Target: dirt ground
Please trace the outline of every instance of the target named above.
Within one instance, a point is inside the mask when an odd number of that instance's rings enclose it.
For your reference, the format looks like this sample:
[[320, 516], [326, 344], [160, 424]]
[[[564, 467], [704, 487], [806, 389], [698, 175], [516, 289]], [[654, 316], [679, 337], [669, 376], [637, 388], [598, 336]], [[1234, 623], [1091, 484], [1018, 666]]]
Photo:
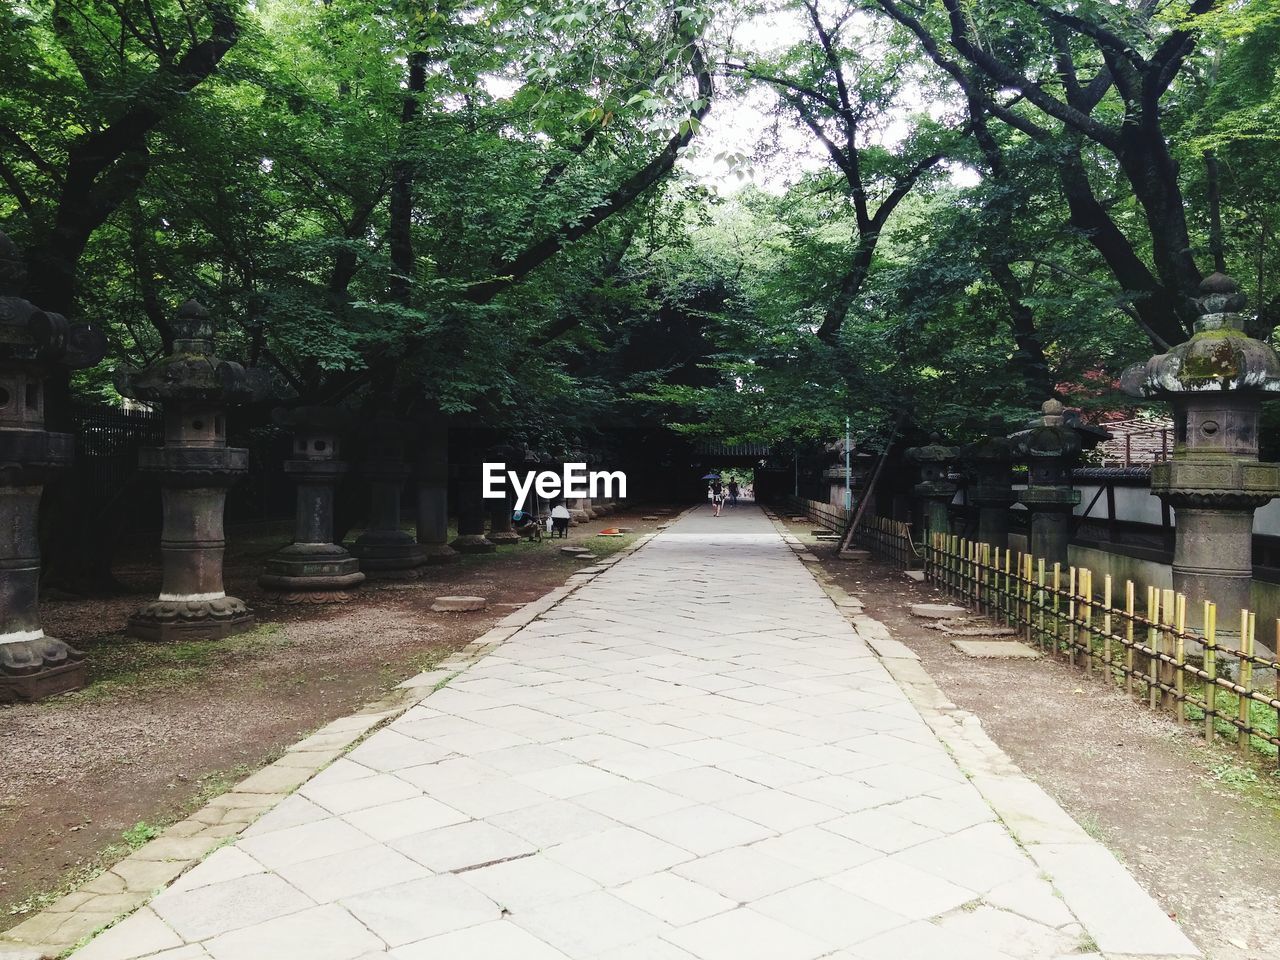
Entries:
[[[287, 532], [231, 536], [226, 565], [227, 590], [253, 606], [260, 626], [252, 632], [220, 642], [157, 644], [128, 640], [121, 631], [129, 613], [159, 590], [158, 547], [124, 554], [113, 571], [134, 592], [109, 599], [52, 598], [41, 602], [45, 630], [88, 652], [91, 682], [86, 689], [36, 704], [0, 708], [0, 927], [8, 928], [148, 838], [156, 830], [229, 787], [315, 728], [347, 714], [482, 633], [514, 607], [543, 595], [584, 564], [561, 554], [562, 540], [525, 543], [427, 570], [422, 580], [367, 582], [353, 603], [338, 605], [279, 605], [255, 585], [264, 557], [288, 541]], [[571, 529], [570, 542], [589, 539], [596, 554], [612, 553], [658, 525], [637, 507]], [[486, 596], [491, 607], [480, 613], [438, 614], [427, 609], [434, 595], [461, 593]], [[635, 530], [623, 538], [595, 538], [600, 528], [621, 525]]]
[[945, 599], [937, 589], [909, 581], [901, 571], [881, 563], [838, 560], [832, 546], [810, 542], [811, 524], [790, 524], [793, 531], [811, 544], [825, 568], [848, 593], [861, 598], [869, 615], [883, 622], [920, 657], [925, 668], [954, 703], [978, 716], [991, 737], [1092, 835], [1108, 846], [1181, 924], [1210, 960], [1277, 960], [1280, 956], [1280, 780], [1271, 761], [1243, 762], [1226, 745], [1210, 748], [1189, 728], [1183, 728], [1077, 668], [1056, 660], [977, 660], [958, 653], [944, 635], [909, 615], [910, 604]]

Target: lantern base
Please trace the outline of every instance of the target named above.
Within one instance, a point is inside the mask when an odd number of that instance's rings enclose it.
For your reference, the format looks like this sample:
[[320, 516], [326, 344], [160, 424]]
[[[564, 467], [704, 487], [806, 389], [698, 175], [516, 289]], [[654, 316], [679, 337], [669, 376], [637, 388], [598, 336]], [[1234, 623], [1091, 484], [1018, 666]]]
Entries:
[[255, 617], [242, 601], [233, 597], [222, 597], [215, 600], [199, 601], [181, 601], [159, 600], [150, 602], [130, 616], [126, 628], [127, 635], [149, 641], [168, 642], [194, 640], [217, 640], [252, 630], [256, 624]]
[[83, 653], [54, 638], [43, 636], [38, 639], [0, 646], [0, 703], [33, 702], [85, 687], [87, 681], [87, 667]]

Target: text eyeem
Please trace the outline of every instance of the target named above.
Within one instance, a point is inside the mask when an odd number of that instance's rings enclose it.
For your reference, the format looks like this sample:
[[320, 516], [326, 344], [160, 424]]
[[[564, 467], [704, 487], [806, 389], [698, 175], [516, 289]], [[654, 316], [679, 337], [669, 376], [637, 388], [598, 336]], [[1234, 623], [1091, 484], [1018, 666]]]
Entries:
[[531, 490], [544, 500], [562, 496], [566, 498], [626, 498], [626, 474], [621, 471], [588, 471], [585, 463], [564, 463], [562, 474], [551, 470], [519, 472], [507, 469], [505, 462], [484, 462], [483, 467], [483, 498], [488, 499], [501, 499], [506, 495], [505, 486], [508, 481], [516, 497], [515, 509], [523, 509]]

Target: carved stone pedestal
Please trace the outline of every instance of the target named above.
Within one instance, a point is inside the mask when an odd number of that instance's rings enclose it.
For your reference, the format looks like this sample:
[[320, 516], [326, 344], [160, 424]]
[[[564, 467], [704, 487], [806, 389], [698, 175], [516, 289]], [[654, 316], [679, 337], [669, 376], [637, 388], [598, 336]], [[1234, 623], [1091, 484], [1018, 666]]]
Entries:
[[440, 419], [426, 425], [421, 432], [417, 465], [416, 538], [425, 555], [427, 563], [433, 565], [457, 561], [459, 554], [448, 543], [449, 440], [447, 423]]
[[359, 561], [333, 539], [333, 513], [336, 488], [349, 466], [339, 459], [340, 436], [347, 419], [338, 409], [323, 407], [304, 407], [275, 412], [275, 422], [291, 427], [294, 437], [292, 458], [284, 463], [284, 471], [297, 479], [297, 493], [294, 541], [267, 560], [259, 584], [264, 589], [279, 593], [279, 600], [290, 603], [332, 603], [349, 601], [366, 576], [359, 570]]
[[370, 504], [367, 528], [351, 546], [350, 551], [358, 559], [360, 568], [369, 578], [388, 579], [417, 579], [426, 561], [425, 552], [412, 535], [401, 529], [401, 495], [411, 471], [404, 457], [404, 434], [406, 425], [390, 420], [378, 420], [371, 425], [370, 440], [365, 461], [361, 469], [369, 484]]
[[478, 455], [468, 456], [460, 468], [458, 500], [458, 525], [459, 535], [449, 544], [453, 549], [462, 554], [488, 553], [496, 551], [496, 545], [485, 536], [485, 502], [482, 495], [482, 466]]
[[242, 600], [225, 595], [223, 581], [225, 490], [248, 469], [248, 450], [226, 446], [225, 406], [265, 395], [265, 387], [260, 374], [214, 356], [212, 323], [205, 308], [190, 300], [181, 309], [173, 325], [176, 336], [172, 352], [145, 370], [124, 372], [118, 386], [123, 395], [164, 404], [165, 446], [140, 450], [140, 469], [158, 475], [162, 486], [164, 521], [161, 544], [163, 574], [160, 597], [137, 610], [128, 620], [127, 633], [146, 640], [218, 639], [251, 629], [255, 620]]

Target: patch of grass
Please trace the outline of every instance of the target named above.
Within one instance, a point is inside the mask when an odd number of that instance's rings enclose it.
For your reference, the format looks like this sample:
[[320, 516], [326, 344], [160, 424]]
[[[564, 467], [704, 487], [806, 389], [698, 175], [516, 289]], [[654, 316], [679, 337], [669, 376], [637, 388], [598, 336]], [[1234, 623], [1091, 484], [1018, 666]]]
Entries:
[[231, 661], [293, 646], [294, 642], [284, 632], [282, 624], [268, 623], [242, 634], [219, 640], [197, 640], [174, 643], [149, 642], [121, 636], [96, 645], [90, 658], [90, 684], [83, 690], [48, 701], [50, 705], [78, 703], [113, 697], [123, 692], [170, 687], [199, 682], [215, 670]]
[[121, 837], [130, 850], [136, 850], [155, 837], [160, 833], [161, 829], [144, 821], [140, 821], [124, 832]]
[[1076, 953], [1083, 954], [1096, 953], [1100, 952], [1099, 946], [1094, 938], [1090, 935], [1086, 933], [1081, 935], [1076, 947]]
[[[1260, 737], [1275, 737], [1277, 733], [1277, 711], [1261, 703], [1252, 700], [1248, 705], [1248, 724], [1259, 736], [1250, 736], [1250, 747], [1263, 757], [1277, 758], [1277, 747]], [[1226, 690], [1216, 687], [1214, 701], [1215, 716], [1214, 721], [1215, 733], [1233, 743], [1238, 735], [1238, 729], [1224, 717], [1237, 718], [1239, 710], [1238, 697]], [[1187, 682], [1187, 695], [1203, 702], [1205, 695], [1204, 684], [1197, 680]], [[1188, 703], [1186, 710], [1188, 721], [1203, 721], [1204, 710]]]
[[1090, 814], [1083, 812], [1072, 814], [1081, 828], [1090, 837], [1100, 842], [1104, 842], [1103, 830], [1098, 820]]
[[1214, 780], [1236, 787], [1245, 787], [1260, 784], [1259, 774], [1253, 768], [1230, 761], [1226, 761], [1211, 768], [1210, 773]]

